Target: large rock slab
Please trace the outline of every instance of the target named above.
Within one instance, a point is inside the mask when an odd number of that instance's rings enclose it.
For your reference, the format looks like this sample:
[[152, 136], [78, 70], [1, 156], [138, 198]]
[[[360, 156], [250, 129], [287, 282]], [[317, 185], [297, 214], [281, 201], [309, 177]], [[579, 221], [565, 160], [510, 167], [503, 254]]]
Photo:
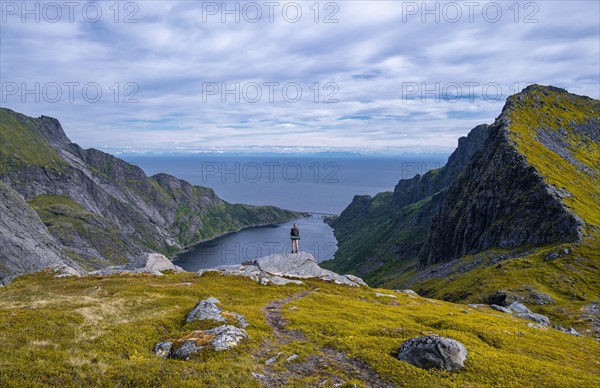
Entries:
[[21, 274], [41, 271], [48, 268], [60, 276], [79, 276], [87, 271], [69, 258], [69, 252], [51, 235], [37, 213], [28, 205], [23, 196], [0, 180], [0, 285], [7, 284]]
[[533, 313], [529, 312], [531, 313], [520, 313], [516, 314], [517, 317], [524, 318], [542, 325], [546, 326], [550, 326], [552, 324], [551, 323], [550, 319], [546, 316], [541, 314]]
[[163, 275], [162, 271], [186, 272], [180, 267], [175, 265], [164, 255], [157, 253], [144, 253], [136, 259], [128, 264], [124, 265], [110, 266], [89, 273], [89, 275], [103, 276], [112, 275], [126, 274], [147, 273], [158, 276], [162, 276]]
[[421, 337], [412, 338], [403, 343], [398, 354], [398, 359], [409, 363], [420, 368], [427, 369], [433, 368], [451, 371], [462, 369], [467, 356], [467, 351], [464, 345], [457, 341], [449, 338], [436, 336], [425, 336]]
[[517, 302], [512, 302], [508, 307], [510, 310], [516, 313], [528, 314], [532, 313], [531, 312], [526, 306], [521, 303]]
[[231, 265], [199, 270], [199, 275], [209, 272], [218, 272], [229, 275], [235, 275], [248, 277], [260, 284], [266, 285], [267, 284], [281, 285], [290, 284], [302, 284], [302, 281], [295, 279], [307, 279], [314, 278], [341, 284], [352, 286], [367, 286], [363, 280], [353, 275], [340, 275], [334, 272], [321, 268], [318, 264], [316, 259], [309, 253], [302, 252], [297, 254], [288, 253], [284, 254], [275, 254], [257, 259], [238, 265]]
[[359, 286], [359, 282], [355, 281], [350, 278], [322, 268], [318, 264], [316, 259], [311, 254], [304, 252], [292, 254], [291, 253], [279, 254], [274, 254], [254, 260], [253, 264], [257, 266], [262, 271], [277, 276], [281, 276], [305, 279], [312, 278], [316, 278], [341, 284], [353, 286]]
[[160, 272], [170, 270], [176, 272], [186, 272], [180, 267], [175, 265], [165, 256], [161, 254], [157, 253], [145, 253], [140, 256], [135, 260], [125, 266], [124, 270], [144, 270], [149, 272], [160, 271]]

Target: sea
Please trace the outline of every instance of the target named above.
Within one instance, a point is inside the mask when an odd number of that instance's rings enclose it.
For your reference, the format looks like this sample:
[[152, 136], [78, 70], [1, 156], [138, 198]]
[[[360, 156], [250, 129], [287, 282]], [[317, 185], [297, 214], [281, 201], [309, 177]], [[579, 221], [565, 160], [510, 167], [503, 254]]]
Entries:
[[250, 228], [195, 245], [173, 258], [176, 264], [189, 271], [218, 266], [237, 264], [277, 252], [282, 253], [291, 252], [289, 230], [295, 222], [301, 231], [300, 250], [311, 253], [319, 262], [334, 258], [338, 246], [331, 227], [322, 220], [327, 215], [338, 215], [350, 204], [355, 195], [374, 195], [380, 192], [392, 191], [400, 179], [407, 179], [444, 165], [448, 155], [399, 155], [371, 156], [348, 154], [287, 155], [277, 154], [269, 155], [201, 154], [197, 155], [118, 155], [123, 159], [142, 168], [149, 176], [159, 173], [168, 173], [196, 185], [212, 188], [220, 198], [228, 202], [255, 205], [271, 205], [287, 209], [311, 213], [309, 217], [269, 226]]

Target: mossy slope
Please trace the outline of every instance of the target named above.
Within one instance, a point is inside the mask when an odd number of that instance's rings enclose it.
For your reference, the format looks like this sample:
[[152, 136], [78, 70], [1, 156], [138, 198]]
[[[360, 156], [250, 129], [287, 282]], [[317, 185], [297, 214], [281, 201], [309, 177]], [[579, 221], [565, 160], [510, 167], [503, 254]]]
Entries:
[[[71, 259], [87, 269], [97, 269], [107, 265], [124, 263], [147, 251], [154, 251], [170, 255], [179, 252], [185, 247], [246, 227], [281, 222], [303, 216], [303, 214], [268, 206], [253, 206], [230, 204], [220, 199], [211, 189], [194, 185], [166, 174], [149, 177], [140, 168], [113, 156], [94, 149], [84, 149], [69, 141], [58, 120], [49, 117], [31, 118], [8, 109], [0, 108], [0, 179], [24, 197], [37, 212], [54, 238], [64, 246], [62, 257], [65, 261]], [[5, 270], [8, 275], [22, 272], [14, 266]], [[2, 233], [12, 233], [8, 229]]]
[[[559, 88], [533, 85], [509, 99], [502, 113], [490, 128], [490, 137], [481, 152], [472, 154], [472, 159], [448, 187], [442, 189], [421, 206], [423, 201], [408, 205], [391, 199], [382, 207], [375, 199], [355, 200], [333, 224], [340, 246], [335, 260], [323, 265], [334, 270], [342, 269], [363, 277], [369, 284], [393, 288], [411, 287], [429, 295], [454, 301], [484, 302], [489, 294], [501, 289], [518, 298], [527, 298], [532, 291], [548, 294], [557, 303], [532, 307], [538, 311], [550, 315], [559, 323], [570, 323], [597, 336], [598, 326], [592, 324], [585, 309], [599, 301], [600, 277], [597, 264], [600, 259], [600, 190], [600, 101], [571, 94]], [[411, 242], [422, 246], [416, 253], [407, 248]], [[553, 260], [550, 252], [568, 252]], [[420, 206], [416, 212], [407, 211], [414, 206]], [[397, 187], [411, 187], [402, 181]]]
[[[384, 380], [398, 386], [440, 387], [461, 386], [559, 386], [563, 387], [596, 386], [600, 383], [599, 365], [600, 343], [590, 338], [576, 337], [551, 329], [543, 330], [529, 327], [526, 321], [482, 307], [480, 309], [396, 293], [397, 299], [375, 297], [376, 289], [347, 287], [319, 281], [306, 281], [305, 285], [277, 286], [260, 286], [246, 278], [206, 274], [200, 277], [192, 273], [162, 276], [118, 276], [102, 278], [54, 278], [48, 274], [26, 275], [0, 290], [0, 385], [7, 387], [55, 385], [69, 386], [213, 386], [224, 387], [261, 386], [251, 373], [265, 373], [267, 356], [261, 353], [265, 340], [272, 341], [272, 330], [265, 318], [264, 307], [271, 302], [305, 291], [308, 295], [284, 305], [281, 310], [290, 330], [301, 330], [306, 337], [280, 346], [282, 355], [272, 367], [283, 375], [327, 348], [334, 348], [364, 362]], [[185, 316], [199, 300], [211, 296], [217, 297], [225, 309], [243, 314], [249, 321], [249, 341], [229, 352], [207, 351], [191, 361], [163, 360], [152, 354], [153, 345], [159, 341], [178, 338], [204, 326], [198, 323], [184, 324]], [[454, 338], [464, 343], [469, 352], [465, 370], [453, 373], [419, 369], [396, 359], [395, 355], [403, 341], [413, 337], [432, 333]], [[357, 379], [349, 372], [330, 364], [320, 366], [313, 375], [292, 374], [286, 382], [288, 386], [313, 386], [335, 377], [366, 388], [370, 382]], [[289, 363], [284, 360], [292, 354], [298, 354], [298, 360]]]

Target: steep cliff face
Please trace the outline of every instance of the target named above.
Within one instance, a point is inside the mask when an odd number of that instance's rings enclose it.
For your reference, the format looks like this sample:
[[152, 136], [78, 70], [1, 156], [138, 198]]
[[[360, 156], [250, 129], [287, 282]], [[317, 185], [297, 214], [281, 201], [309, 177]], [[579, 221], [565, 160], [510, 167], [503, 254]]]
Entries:
[[[71, 257], [86, 268], [91, 269], [111, 264], [120, 264], [136, 257], [142, 252], [155, 251], [168, 254], [176, 252], [187, 246], [246, 226], [284, 221], [302, 215], [297, 213], [276, 208], [228, 204], [217, 197], [213, 190], [197, 186], [165, 174], [149, 177], [139, 168], [113, 156], [94, 149], [83, 149], [69, 140], [56, 119], [43, 116], [37, 119], [31, 118], [7, 109], [0, 109], [0, 180], [23, 197], [37, 213], [57, 245], [57, 255], [65, 260]], [[10, 257], [0, 255], [0, 262], [8, 262]], [[3, 234], [12, 235], [11, 229], [3, 229]]]
[[[371, 284], [392, 287], [411, 287], [429, 295], [451, 300], [482, 302], [490, 292], [502, 289], [523, 299], [542, 290], [572, 307], [583, 301], [596, 303], [600, 284], [596, 262], [600, 259], [600, 210], [600, 101], [571, 94], [562, 89], [533, 85], [508, 99], [503, 111], [492, 125], [476, 127], [468, 137], [459, 141], [459, 146], [445, 167], [398, 183], [393, 193], [379, 194], [371, 199], [357, 198], [333, 224], [340, 247], [334, 260], [324, 265], [332, 269], [342, 268], [362, 277]], [[557, 308], [547, 313], [565, 314]], [[376, 201], [379, 210], [374, 212]], [[580, 314], [573, 309], [573, 316]]]
[[0, 181], [0, 232], [0, 284], [9, 280], [15, 274], [39, 271], [49, 267], [56, 269], [66, 265], [76, 268], [79, 267], [71, 261], [65, 253], [61, 244], [55, 241], [36, 212], [23, 200], [22, 196]]
[[557, 190], [553, 189], [527, 160], [525, 156], [519, 153], [509, 136], [510, 130], [501, 117], [492, 127], [492, 135], [485, 148], [473, 161], [469, 163], [445, 192], [444, 199], [438, 212], [433, 219], [427, 241], [421, 252], [423, 259], [421, 264], [427, 265], [450, 260], [492, 248], [509, 249], [540, 246], [556, 242], [573, 242], [581, 240], [583, 221], [562, 203]]
[[394, 197], [393, 204], [396, 206], [403, 206], [420, 201], [448, 187], [452, 182], [463, 170], [465, 166], [469, 163], [476, 153], [482, 149], [490, 133], [490, 127], [486, 124], [482, 124], [472, 129], [466, 137], [459, 138], [457, 148], [450, 156], [446, 165], [439, 169], [429, 171], [422, 175], [417, 174], [414, 178], [400, 180], [394, 190]]
[[486, 124], [475, 127], [466, 137], [460, 137], [457, 148], [450, 156], [447, 164], [443, 167], [409, 179], [400, 180], [392, 193], [381, 193], [372, 198], [368, 196], [356, 196], [352, 202], [332, 224], [339, 243], [339, 249], [334, 260], [321, 264], [338, 272], [352, 271], [368, 279], [374, 284], [383, 284], [417, 265], [417, 257], [426, 241], [433, 218], [439, 209], [444, 197], [444, 189], [459, 175], [466, 165], [483, 147], [491, 128]]

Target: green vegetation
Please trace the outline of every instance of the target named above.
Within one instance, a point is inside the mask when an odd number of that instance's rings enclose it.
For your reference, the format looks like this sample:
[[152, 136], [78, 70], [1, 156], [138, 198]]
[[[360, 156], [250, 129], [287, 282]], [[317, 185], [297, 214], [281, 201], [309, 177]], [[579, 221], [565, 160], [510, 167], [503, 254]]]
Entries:
[[[510, 110], [509, 117], [512, 121], [510, 126], [512, 138], [516, 141], [518, 149], [549, 183], [571, 194], [562, 200], [570, 207], [589, 225], [600, 227], [600, 194], [598, 188], [600, 180], [600, 145], [598, 141], [598, 133], [600, 126], [600, 101], [571, 95], [566, 92], [550, 92], [539, 85], [519, 99], [512, 97], [516, 106]], [[575, 164], [557, 153], [550, 150], [539, 138], [539, 132], [553, 133], [564, 142], [564, 151], [579, 163]], [[589, 167], [587, 172], [583, 167]]]
[[[489, 294], [501, 289], [514, 296], [527, 299], [532, 290], [549, 295], [556, 302], [538, 306], [528, 303], [530, 308], [551, 318], [557, 324], [574, 326], [579, 330], [592, 335], [590, 321], [582, 310], [585, 305], [600, 302], [598, 295], [600, 288], [600, 194], [598, 187], [600, 176], [600, 145], [598, 141], [600, 122], [600, 101], [572, 94], [556, 88], [534, 85], [509, 99], [501, 117], [509, 123], [506, 129], [516, 148], [554, 190], [558, 192], [564, 204], [584, 221], [584, 238], [581, 244], [554, 244], [538, 247], [524, 247], [513, 251], [489, 250], [430, 267], [419, 266], [419, 248], [429, 233], [428, 225], [435, 213], [435, 197], [403, 207], [395, 205], [389, 193], [383, 193], [371, 199], [353, 202], [339, 218], [332, 222], [340, 245], [335, 260], [322, 265], [332, 270], [353, 273], [364, 278], [370, 285], [391, 288], [413, 288], [426, 295], [450, 301], [469, 303], [483, 303]], [[570, 252], [556, 259], [546, 259], [549, 253], [570, 248]], [[430, 173], [435, 188], [439, 178], [439, 170]], [[465, 209], [457, 205], [454, 209]]]
[[[376, 289], [347, 287], [319, 281], [306, 281], [305, 285], [261, 286], [246, 278], [209, 273], [199, 277], [191, 272], [161, 277], [147, 275], [75, 278], [56, 278], [42, 273], [20, 277], [0, 290], [0, 386], [7, 387], [53, 385], [70, 386], [260, 386], [260, 381], [252, 377], [252, 372], [265, 373], [265, 360], [274, 354], [264, 354], [265, 342], [273, 342], [272, 329], [265, 317], [264, 307], [272, 301], [292, 296], [304, 291], [307, 295], [283, 305], [281, 312], [290, 330], [300, 330], [305, 334], [290, 343], [280, 343], [272, 350], [284, 353], [272, 367], [280, 374], [298, 367], [312, 355], [320, 355], [328, 348], [336, 349], [367, 364], [383, 379], [399, 386], [437, 387], [454, 386], [598, 386], [600, 381], [597, 356], [600, 352], [600, 342], [589, 338], [572, 336], [552, 329], [544, 330], [527, 326], [528, 322], [484, 307], [476, 308], [396, 293], [397, 299], [375, 297]], [[249, 322], [249, 340], [229, 352], [206, 351], [189, 361], [163, 360], [152, 354], [156, 342], [175, 339], [206, 327], [206, 323], [184, 323], [184, 317], [198, 301], [210, 296], [218, 297], [224, 309], [243, 314]], [[394, 358], [400, 346], [408, 338], [432, 333], [453, 338], [464, 343], [469, 352], [464, 370], [452, 373], [433, 370], [422, 370]], [[350, 384], [366, 387], [368, 383], [357, 379], [334, 363], [319, 366], [317, 374], [292, 374], [287, 382], [291, 386], [315, 385], [331, 376], [338, 376]], [[287, 364], [285, 359], [294, 352], [299, 358]]]
[[350, 205], [341, 217], [331, 223], [335, 230], [336, 237], [340, 243], [335, 260], [322, 263], [323, 267], [341, 273], [353, 272], [366, 279], [373, 286], [389, 286], [389, 279], [395, 279], [409, 268], [416, 266], [420, 244], [426, 236], [427, 231], [423, 224], [417, 221], [424, 216], [421, 210], [427, 211], [427, 206], [431, 200], [430, 198], [402, 207], [393, 205], [393, 192], [378, 193], [372, 200], [366, 197], [360, 198]]
[[38, 120], [16, 113], [4, 108], [0, 108], [0, 176], [5, 175], [11, 172], [19, 171], [28, 165], [43, 166], [46, 168], [59, 170], [66, 166], [66, 162], [60, 157], [55, 149], [44, 139], [40, 135], [38, 131], [40, 124]]
[[[67, 146], [68, 140], [57, 120], [48, 117], [32, 118], [7, 109], [0, 109], [0, 177], [8, 176], [9, 185], [27, 198], [53, 236], [63, 245], [66, 254], [87, 269], [97, 269], [108, 265], [124, 263], [144, 250], [151, 250], [171, 256], [179, 252], [183, 247], [199, 243], [229, 232], [234, 232], [246, 227], [281, 222], [303, 216], [303, 214], [265, 206], [232, 205], [220, 200], [212, 189], [195, 186], [166, 175], [150, 178], [138, 167], [96, 149], [83, 150], [74, 144]], [[81, 161], [76, 162], [60, 157], [63, 151], [68, 152]], [[62, 193], [73, 193], [82, 190], [81, 194], [73, 198], [65, 197]], [[38, 186], [45, 195], [32, 198], [38, 192], [29, 188]], [[172, 241], [166, 240], [165, 235], [173, 236]]]

